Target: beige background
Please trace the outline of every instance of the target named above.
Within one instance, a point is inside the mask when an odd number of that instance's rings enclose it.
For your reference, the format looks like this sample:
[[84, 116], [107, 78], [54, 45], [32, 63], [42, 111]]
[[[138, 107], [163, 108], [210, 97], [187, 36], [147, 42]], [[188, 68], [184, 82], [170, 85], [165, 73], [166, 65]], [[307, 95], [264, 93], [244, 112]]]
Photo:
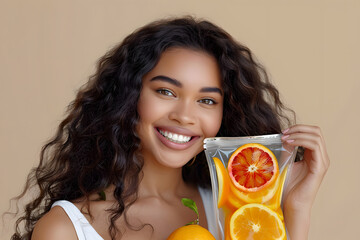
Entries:
[[[314, 205], [309, 239], [354, 239], [359, 237], [360, 167], [359, 141], [360, 133], [359, 81], [360, 71], [359, 61], [360, 51], [360, 1], [342, 1], [250, 0], [214, 1], [200, 0], [162, 1], [158, 0], [86, 1], [75, 0], [69, 1], [14, 1], [0, 2], [0, 194], [0, 213], [9, 208], [9, 199], [19, 193], [23, 186], [27, 173], [38, 161], [40, 148], [52, 134], [62, 118], [67, 105], [73, 99], [75, 91], [93, 72], [96, 60], [112, 46], [136, 28], [161, 17], [188, 14], [209, 19], [223, 27], [237, 39], [250, 47], [261, 62], [265, 65], [287, 104], [297, 112], [298, 122], [319, 125], [323, 130], [331, 159], [331, 166]], [[11, 228], [7, 225], [0, 225], [1, 239], [9, 239]]]

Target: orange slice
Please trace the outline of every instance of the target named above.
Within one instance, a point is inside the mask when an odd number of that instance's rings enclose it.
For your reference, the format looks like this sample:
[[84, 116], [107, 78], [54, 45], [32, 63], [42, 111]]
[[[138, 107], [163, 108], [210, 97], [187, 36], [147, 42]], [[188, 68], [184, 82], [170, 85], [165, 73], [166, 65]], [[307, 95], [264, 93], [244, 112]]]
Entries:
[[[286, 167], [280, 174], [277, 180], [275, 181], [279, 181], [279, 185], [273, 197], [268, 201], [263, 203], [265, 205], [278, 212], [281, 216], [281, 218], [283, 218], [280, 206], [281, 206], [281, 202], [284, 189], [284, 186], [287, 174], [288, 168]], [[281, 211], [281, 215], [280, 213]]]
[[252, 239], [253, 240], [281, 240], [286, 239], [285, 228], [284, 224], [281, 220], [278, 214], [269, 208], [261, 204], [254, 203], [245, 205], [237, 210], [231, 217], [230, 222], [230, 235], [232, 240]]
[[224, 165], [220, 159], [216, 157], [213, 157], [213, 159], [215, 166], [217, 174], [218, 188], [218, 208], [225, 207], [231, 212], [233, 212], [240, 207], [246, 203], [236, 196], [231, 190], [231, 186], [232, 184], [227, 171]]
[[218, 186], [218, 207], [220, 208], [225, 205], [226, 202], [229, 196], [230, 192], [229, 185], [230, 187], [230, 179], [229, 179], [225, 168], [223, 164], [219, 158], [213, 157], [213, 159], [215, 166], [217, 174]]
[[260, 144], [254, 143], [249, 143], [251, 144], [246, 144], [238, 148], [231, 156], [228, 163], [228, 171], [230, 178], [232, 182], [236, 187], [238, 189], [244, 192], [256, 192], [270, 186], [274, 183], [279, 173], [279, 170], [277, 160], [274, 154], [269, 149], [264, 146]]

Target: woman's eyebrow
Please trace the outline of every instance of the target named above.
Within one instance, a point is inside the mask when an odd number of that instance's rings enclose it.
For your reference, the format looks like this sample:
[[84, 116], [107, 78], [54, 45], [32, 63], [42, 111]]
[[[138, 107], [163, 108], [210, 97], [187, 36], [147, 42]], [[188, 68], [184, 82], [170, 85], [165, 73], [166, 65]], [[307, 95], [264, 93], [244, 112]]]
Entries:
[[200, 92], [213, 92], [218, 93], [222, 96], [223, 94], [221, 89], [216, 87], [205, 87], [201, 89], [200, 88]]
[[165, 76], [161, 75], [153, 77], [150, 81], [158, 80], [162, 81], [167, 82], [174, 85], [178, 87], [182, 87], [181, 81], [180, 83], [178, 80]]

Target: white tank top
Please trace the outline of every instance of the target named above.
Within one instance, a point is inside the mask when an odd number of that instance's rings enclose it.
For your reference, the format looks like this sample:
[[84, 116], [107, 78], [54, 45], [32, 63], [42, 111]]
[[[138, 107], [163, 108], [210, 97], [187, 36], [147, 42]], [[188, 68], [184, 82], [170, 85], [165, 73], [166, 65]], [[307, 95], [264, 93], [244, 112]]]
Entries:
[[[96, 231], [91, 225], [86, 218], [74, 204], [66, 200], [60, 200], [53, 203], [52, 207], [58, 206], [62, 207], [70, 219], [75, 229], [77, 236], [79, 240], [104, 240]], [[202, 198], [207, 220], [208, 226], [209, 231], [215, 236], [217, 236], [216, 220], [215, 218], [213, 202], [212, 197], [212, 193], [210, 190], [199, 187], [199, 191]]]

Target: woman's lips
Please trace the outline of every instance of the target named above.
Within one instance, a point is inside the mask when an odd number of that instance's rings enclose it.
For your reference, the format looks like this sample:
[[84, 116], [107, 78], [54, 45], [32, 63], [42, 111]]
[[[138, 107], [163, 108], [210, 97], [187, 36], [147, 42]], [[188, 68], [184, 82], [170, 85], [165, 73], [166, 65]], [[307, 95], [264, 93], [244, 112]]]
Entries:
[[173, 149], [178, 150], [183, 150], [188, 148], [193, 145], [194, 141], [199, 138], [199, 136], [195, 136], [195, 134], [189, 130], [175, 127], [158, 127], [160, 128], [155, 128], [156, 132], [156, 134], [161, 142], [166, 146]]

